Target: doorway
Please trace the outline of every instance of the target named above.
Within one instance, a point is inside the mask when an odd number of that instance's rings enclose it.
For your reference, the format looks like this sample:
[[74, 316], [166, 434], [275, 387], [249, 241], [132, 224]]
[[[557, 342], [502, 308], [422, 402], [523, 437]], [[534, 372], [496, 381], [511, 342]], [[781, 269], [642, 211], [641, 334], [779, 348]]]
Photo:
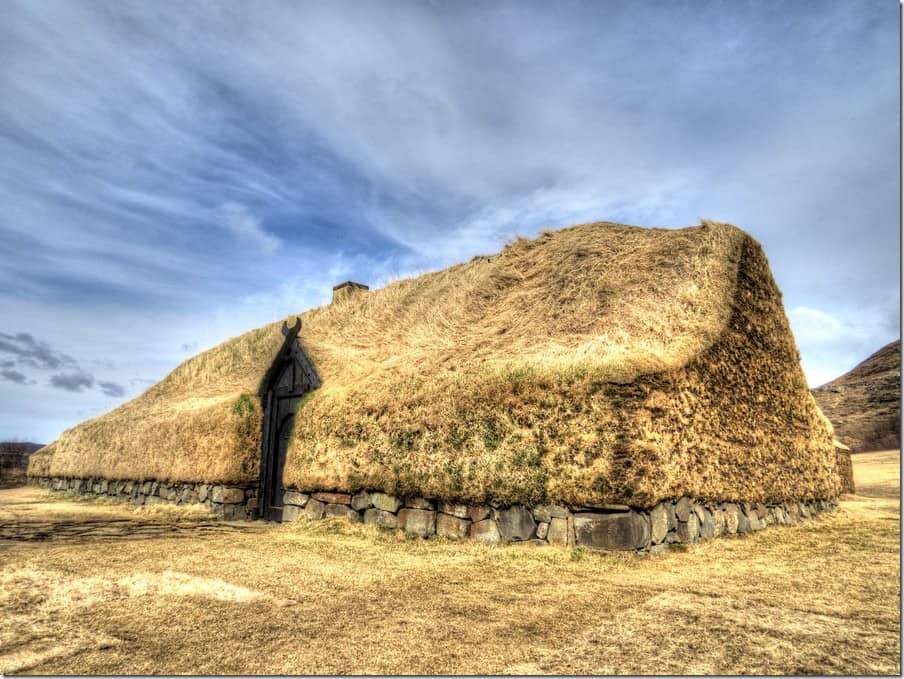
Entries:
[[283, 476], [288, 452], [296, 417], [296, 410], [304, 395], [321, 384], [311, 363], [298, 344], [297, 336], [302, 324], [298, 319], [294, 328], [289, 329], [284, 322], [282, 331], [286, 338], [264, 381], [264, 386], [261, 396], [264, 413], [263, 422], [258, 514], [259, 518], [280, 522], [283, 515], [283, 495], [285, 491]]

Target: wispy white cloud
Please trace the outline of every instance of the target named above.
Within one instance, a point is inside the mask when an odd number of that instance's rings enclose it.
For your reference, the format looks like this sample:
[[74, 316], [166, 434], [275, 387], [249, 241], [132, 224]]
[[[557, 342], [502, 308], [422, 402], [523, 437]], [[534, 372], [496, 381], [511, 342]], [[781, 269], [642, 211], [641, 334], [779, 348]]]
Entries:
[[846, 344], [852, 341], [861, 342], [868, 337], [868, 333], [862, 328], [846, 323], [824, 311], [804, 306], [797, 306], [788, 310], [789, 319], [793, 326], [798, 342], [809, 346]]
[[243, 243], [252, 245], [268, 255], [273, 252], [280, 246], [280, 240], [275, 236], [264, 229], [259, 219], [251, 214], [245, 206], [227, 201], [221, 206], [221, 210], [226, 228]]
[[821, 309], [800, 305], [786, 309], [801, 354], [802, 364], [811, 387], [819, 386], [841, 375], [886, 343], [900, 336], [897, 327], [885, 327], [885, 312], [880, 306], [868, 305], [856, 310], [848, 310], [843, 314], [834, 315]]

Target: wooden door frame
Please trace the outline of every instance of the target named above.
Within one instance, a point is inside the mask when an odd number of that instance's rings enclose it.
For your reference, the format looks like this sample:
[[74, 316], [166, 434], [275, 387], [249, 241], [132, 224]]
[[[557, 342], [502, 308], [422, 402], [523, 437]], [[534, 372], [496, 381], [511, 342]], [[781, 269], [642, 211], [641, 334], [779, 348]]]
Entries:
[[[280, 420], [279, 409], [280, 402], [295, 399], [295, 403], [290, 405], [290, 411], [283, 414], [283, 418], [296, 415], [297, 403], [305, 393], [319, 387], [321, 382], [312, 364], [301, 348], [297, 340], [297, 335], [301, 328], [301, 319], [296, 319], [295, 326], [291, 329], [283, 322], [282, 332], [285, 337], [284, 342], [262, 382], [262, 389], [260, 395], [263, 412], [257, 517], [272, 520], [280, 520], [271, 516], [271, 490], [274, 486], [274, 476], [278, 453]], [[293, 363], [293, 388], [288, 390], [278, 390], [278, 383], [286, 368]]]

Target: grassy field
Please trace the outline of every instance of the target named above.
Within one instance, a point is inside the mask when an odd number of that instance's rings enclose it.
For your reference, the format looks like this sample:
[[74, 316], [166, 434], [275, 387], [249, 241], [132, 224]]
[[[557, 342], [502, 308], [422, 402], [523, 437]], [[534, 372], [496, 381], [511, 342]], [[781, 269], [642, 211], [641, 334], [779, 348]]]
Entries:
[[[340, 523], [318, 522], [277, 526], [258, 523], [217, 524], [200, 512], [156, 506], [154, 511], [50, 496], [33, 488], [0, 491], [0, 526], [8, 537], [0, 540], [0, 672], [95, 673], [535, 673], [900, 674], [899, 457], [898, 451], [855, 455], [854, 466], [858, 495], [845, 497], [838, 512], [790, 527], [777, 527], [745, 537], [720, 539], [658, 556], [603, 556], [577, 550], [524, 546], [493, 547], [407, 539]], [[58, 537], [43, 541], [29, 540], [42, 531]]]

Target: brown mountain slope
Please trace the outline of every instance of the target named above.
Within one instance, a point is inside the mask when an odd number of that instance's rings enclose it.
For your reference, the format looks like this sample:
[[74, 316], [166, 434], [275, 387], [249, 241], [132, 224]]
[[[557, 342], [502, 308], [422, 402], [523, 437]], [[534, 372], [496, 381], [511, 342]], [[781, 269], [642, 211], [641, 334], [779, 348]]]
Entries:
[[901, 349], [899, 340], [887, 345], [869, 357], [843, 376], [812, 390], [813, 395], [823, 412], [834, 425], [836, 437], [856, 452], [900, 448], [900, 413]]

